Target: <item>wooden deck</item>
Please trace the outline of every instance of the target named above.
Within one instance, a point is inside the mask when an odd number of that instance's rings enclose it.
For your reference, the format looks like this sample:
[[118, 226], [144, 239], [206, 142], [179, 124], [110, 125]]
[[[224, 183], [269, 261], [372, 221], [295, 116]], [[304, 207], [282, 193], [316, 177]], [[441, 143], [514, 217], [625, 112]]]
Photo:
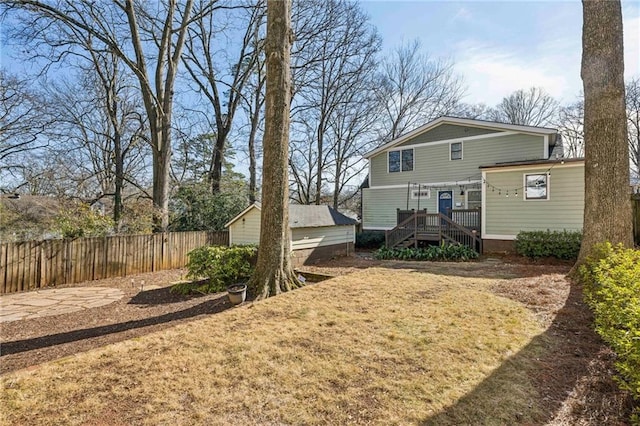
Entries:
[[385, 233], [385, 243], [387, 247], [408, 246], [417, 247], [419, 242], [423, 241], [436, 242], [446, 242], [467, 245], [480, 253], [482, 249], [482, 242], [480, 234], [480, 210], [450, 210], [447, 215], [440, 213], [429, 213], [425, 210], [397, 210], [398, 225], [392, 230]]

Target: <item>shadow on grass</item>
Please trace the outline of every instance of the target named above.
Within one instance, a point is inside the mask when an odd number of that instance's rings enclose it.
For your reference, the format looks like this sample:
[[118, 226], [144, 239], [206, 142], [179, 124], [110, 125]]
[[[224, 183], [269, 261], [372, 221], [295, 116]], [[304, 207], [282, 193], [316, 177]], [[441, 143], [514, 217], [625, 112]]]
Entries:
[[589, 419], [591, 425], [610, 424], [620, 417], [620, 413], [629, 413], [631, 407], [629, 399], [619, 392], [608, 375], [594, 374], [592, 364], [603, 363], [608, 364], [611, 360], [603, 350], [601, 341], [591, 329], [591, 314], [582, 301], [582, 288], [573, 283], [565, 304], [557, 313], [550, 327], [517, 353], [506, 360], [474, 389], [440, 412], [425, 419], [421, 425], [532, 424], [544, 424], [558, 415], [563, 402], [574, 389], [579, 378], [586, 376], [591, 383], [589, 387], [593, 392], [580, 398], [583, 403], [573, 408], [580, 417]]
[[455, 277], [474, 278], [501, 279], [510, 279], [532, 277], [536, 277], [545, 274], [551, 274], [556, 273], [564, 275], [570, 270], [570, 266], [539, 263], [507, 263], [501, 260], [478, 260], [480, 261], [458, 262], [407, 261], [383, 261], [374, 266], [391, 269], [413, 270], [417, 272]]
[[2, 343], [0, 351], [0, 357], [64, 344], [108, 335], [145, 327], [157, 325], [190, 318], [205, 314], [215, 314], [224, 311], [232, 306], [225, 294], [215, 299], [207, 301], [183, 310], [160, 315], [153, 317], [113, 324], [47, 335], [28, 339], [4, 342]]
[[171, 292], [171, 287], [164, 287], [162, 288], [154, 289], [142, 291], [131, 298], [128, 304], [141, 305], [159, 305], [177, 303], [196, 298], [206, 296], [204, 293], [200, 294], [196, 293], [194, 294], [184, 295]]

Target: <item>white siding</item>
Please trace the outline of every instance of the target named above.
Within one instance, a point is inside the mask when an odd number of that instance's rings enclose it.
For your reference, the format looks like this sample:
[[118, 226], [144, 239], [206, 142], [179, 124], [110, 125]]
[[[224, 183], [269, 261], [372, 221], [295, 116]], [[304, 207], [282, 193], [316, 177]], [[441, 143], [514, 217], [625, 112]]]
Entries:
[[352, 243], [355, 237], [355, 228], [352, 224], [348, 226], [333, 226], [306, 228], [292, 228], [292, 250], [306, 249], [330, 245]]
[[242, 217], [229, 226], [230, 236], [230, 245], [257, 244], [259, 243], [260, 231], [260, 211], [256, 208], [252, 208]]

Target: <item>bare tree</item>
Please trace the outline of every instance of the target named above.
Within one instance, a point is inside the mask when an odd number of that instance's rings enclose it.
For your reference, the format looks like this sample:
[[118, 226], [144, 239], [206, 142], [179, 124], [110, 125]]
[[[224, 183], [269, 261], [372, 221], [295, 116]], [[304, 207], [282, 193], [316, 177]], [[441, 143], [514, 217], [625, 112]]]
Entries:
[[623, 70], [623, 36], [621, 6], [620, 1], [601, 0], [595, 1], [583, 0], [582, 62], [581, 75], [583, 80], [585, 101], [584, 107], [585, 155], [585, 201], [583, 238], [577, 265], [581, 264], [591, 252], [595, 244], [608, 241], [614, 244], [621, 243], [627, 247], [633, 247], [633, 243], [629, 189], [629, 148], [627, 140]]
[[290, 114], [291, 81], [290, 66], [290, 52], [292, 35], [291, 24], [291, 0], [267, 0], [267, 11], [266, 58], [267, 62], [265, 123], [263, 171], [263, 180], [269, 184], [262, 186], [262, 198], [260, 244], [256, 268], [249, 284], [252, 292], [259, 300], [297, 287], [299, 283], [295, 277], [290, 260], [288, 197], [287, 167]]
[[20, 79], [0, 68], [0, 173], [21, 167], [21, 159], [23, 154], [29, 151], [34, 151], [47, 145], [47, 139], [40, 137], [46, 128], [48, 123], [44, 118], [43, 106], [39, 98], [32, 90], [28, 81]]
[[492, 118], [490, 117], [491, 109], [487, 105], [483, 103], [473, 104], [462, 103], [458, 105], [456, 109], [452, 114], [457, 117], [473, 119], [482, 119], [489, 120]]
[[[257, 183], [258, 164], [257, 154], [260, 148], [258, 138], [261, 127], [262, 119], [262, 114], [265, 100], [264, 93], [264, 89], [266, 82], [266, 63], [262, 54], [260, 55], [253, 73], [250, 77], [247, 86], [247, 93], [243, 107], [249, 122], [249, 131], [247, 139], [247, 146], [249, 161], [249, 200], [252, 205], [255, 202], [258, 188]], [[257, 33], [253, 36], [258, 38]]]
[[[263, 0], [259, 0], [254, 4], [249, 4], [237, 10], [226, 10], [219, 12], [224, 15], [220, 17], [213, 13], [202, 15], [189, 30], [185, 48], [185, 66], [198, 92], [203, 95], [213, 109], [214, 117], [211, 130], [215, 138], [207, 179], [214, 194], [219, 192], [225, 151], [229, 134], [232, 129], [237, 110], [242, 100], [243, 90], [258, 63], [258, 59], [262, 48], [260, 39], [256, 36], [264, 20], [264, 7]], [[225, 45], [220, 52], [215, 49], [225, 35], [225, 30], [233, 35], [238, 35], [240, 40], [237, 52], [231, 53], [232, 45]], [[224, 28], [225, 23], [233, 21], [235, 25], [230, 28]]]
[[463, 93], [462, 80], [453, 72], [453, 62], [446, 60], [432, 58], [421, 51], [421, 44], [417, 40], [411, 43], [402, 45], [395, 49], [391, 55], [383, 60], [379, 78], [379, 84], [376, 92], [380, 103], [379, 142], [385, 143], [414, 128], [437, 117], [455, 112]]
[[562, 143], [565, 157], [570, 158], [580, 158], [584, 156], [584, 101], [582, 98], [569, 105], [559, 107], [558, 111], [557, 122], [555, 126], [558, 130], [562, 137]]
[[[297, 200], [302, 203], [311, 203], [320, 204], [326, 181], [324, 174], [325, 170], [331, 169], [335, 161], [334, 148], [336, 144], [332, 141], [329, 128], [338, 110], [343, 113], [351, 111], [344, 105], [356, 102], [352, 93], [363, 90], [372, 91], [373, 85], [363, 86], [363, 82], [370, 83], [372, 71], [376, 68], [375, 55], [380, 47], [380, 40], [374, 28], [367, 23], [367, 17], [360, 9], [358, 4], [340, 0], [332, 0], [318, 4], [318, 9], [313, 11], [313, 16], [322, 16], [327, 21], [319, 26], [324, 29], [316, 33], [313, 40], [305, 43], [305, 48], [314, 54], [303, 51], [299, 52], [307, 61], [307, 65], [298, 76], [305, 79], [305, 84], [298, 89], [293, 100], [294, 134], [299, 135], [293, 141], [290, 159], [294, 186], [293, 193], [298, 195]], [[312, 139], [315, 146], [309, 146]]]
[[532, 87], [528, 90], [518, 90], [502, 100], [495, 108], [490, 111], [489, 116], [492, 120], [500, 122], [520, 125], [539, 126], [544, 126], [553, 122], [556, 116], [558, 107], [558, 102], [541, 88]]
[[[16, 11], [22, 25], [13, 32], [14, 39], [35, 46], [46, 46], [50, 49], [45, 56], [53, 62], [59, 61], [83, 48], [88, 38], [92, 38], [94, 49], [110, 51], [120, 59], [136, 77], [147, 117], [153, 158], [153, 201], [156, 212], [154, 222], [157, 231], [166, 230], [168, 225], [169, 174], [172, 148], [171, 135], [175, 83], [188, 28], [193, 23], [193, 0], [186, 0], [180, 3], [174, 0], [156, 4], [148, 4], [131, 0], [115, 0], [100, 2], [89, 0], [5, 0], [4, 7], [9, 11]], [[205, 14], [216, 7], [216, 1], [210, 1], [196, 15]]]
[[626, 87], [626, 99], [627, 121], [628, 132], [627, 135], [630, 152], [630, 157], [632, 169], [632, 173], [637, 182], [640, 182], [640, 78], [636, 77], [627, 82]]
[[56, 155], [64, 159], [76, 172], [68, 178], [75, 183], [75, 188], [86, 188], [83, 194], [77, 194], [88, 200], [97, 200], [104, 197], [113, 199], [113, 221], [118, 227], [123, 211], [123, 192], [127, 183], [143, 190], [137, 178], [145, 173], [146, 141], [142, 110], [137, 91], [120, 69], [119, 60], [112, 55], [92, 52], [93, 65], [83, 71], [79, 79], [49, 84], [48, 92], [50, 108], [56, 124], [46, 132], [57, 141], [55, 149]]
[[372, 95], [375, 81], [362, 74], [359, 86], [344, 94], [345, 100], [331, 118], [329, 129], [330, 133], [332, 166], [328, 180], [333, 184], [333, 207], [337, 209], [358, 194], [354, 181], [360, 178], [362, 173], [367, 167], [367, 162], [363, 160], [363, 155], [370, 150], [375, 139], [375, 126], [378, 117], [375, 111], [376, 100]]

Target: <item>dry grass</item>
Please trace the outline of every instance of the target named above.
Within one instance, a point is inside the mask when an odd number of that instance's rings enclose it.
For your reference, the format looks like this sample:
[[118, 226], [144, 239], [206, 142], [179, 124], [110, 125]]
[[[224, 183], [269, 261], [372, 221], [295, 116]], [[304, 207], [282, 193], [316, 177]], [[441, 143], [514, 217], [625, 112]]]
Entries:
[[[373, 268], [317, 284], [258, 303], [222, 312], [212, 317], [70, 357], [2, 377], [0, 424], [238, 424], [478, 424], [538, 423], [543, 415], [535, 385], [527, 374], [538, 345], [531, 340], [545, 329], [535, 313], [516, 301], [491, 293], [498, 280], [435, 275], [419, 271]], [[526, 348], [532, 357], [512, 356]]]

